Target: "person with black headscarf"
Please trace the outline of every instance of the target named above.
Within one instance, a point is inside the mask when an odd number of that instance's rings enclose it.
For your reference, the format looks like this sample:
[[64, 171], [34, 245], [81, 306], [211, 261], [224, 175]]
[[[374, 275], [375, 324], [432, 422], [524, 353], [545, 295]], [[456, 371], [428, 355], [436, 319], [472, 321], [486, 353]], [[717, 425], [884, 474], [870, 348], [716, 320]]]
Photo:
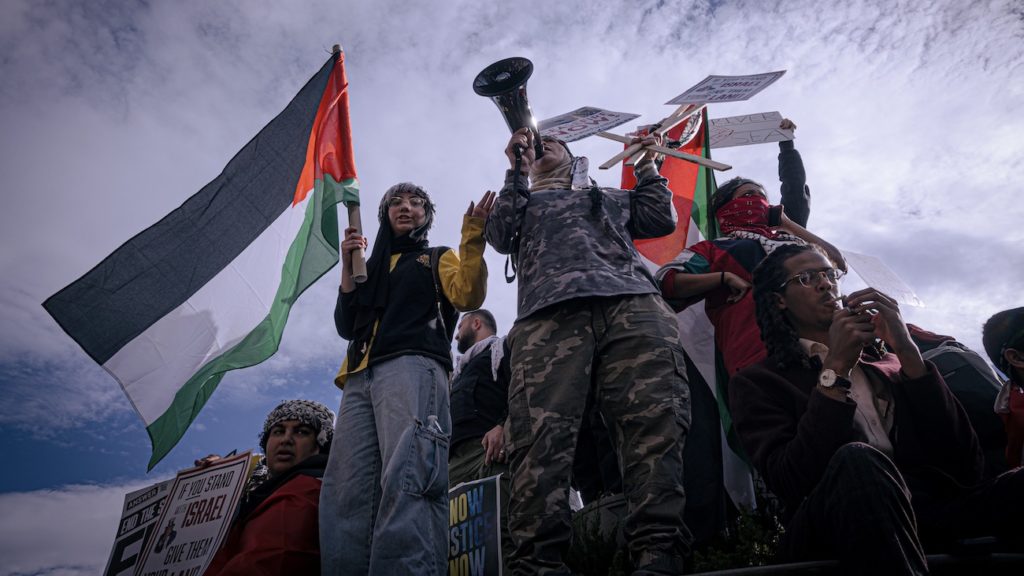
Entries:
[[448, 532], [448, 449], [451, 429], [447, 378], [453, 367], [450, 349], [458, 311], [479, 309], [486, 295], [487, 269], [482, 257], [484, 224], [494, 202], [495, 194], [487, 191], [478, 204], [471, 203], [464, 217], [459, 251], [428, 246], [427, 234], [434, 220], [435, 207], [424, 188], [408, 182], [391, 187], [381, 200], [378, 216], [380, 225], [367, 266], [367, 281], [357, 285], [352, 279], [352, 252], [367, 245], [356, 229], [347, 229], [342, 244], [342, 280], [334, 318], [339, 335], [349, 341], [347, 354], [335, 382], [344, 391], [339, 411], [338, 432], [347, 441], [334, 444], [321, 493], [320, 514], [323, 574], [444, 574], [447, 570]]

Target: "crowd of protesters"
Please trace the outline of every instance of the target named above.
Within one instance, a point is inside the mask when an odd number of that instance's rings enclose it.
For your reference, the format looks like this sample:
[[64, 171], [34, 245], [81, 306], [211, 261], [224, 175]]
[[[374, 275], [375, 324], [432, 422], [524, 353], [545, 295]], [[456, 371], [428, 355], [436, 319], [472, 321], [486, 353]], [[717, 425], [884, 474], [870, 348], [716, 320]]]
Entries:
[[[1007, 378], [988, 417], [1005, 421], [1005, 459], [989, 474], [975, 425], [935, 362], [925, 358], [895, 299], [871, 287], [844, 295], [839, 284], [848, 267], [840, 251], [806, 228], [811, 202], [803, 164], [791, 141], [780, 143], [781, 206], [771, 206], [764, 185], [737, 177], [719, 187], [710, 204], [722, 236], [695, 244], [654, 273], [634, 247], [634, 240], [659, 237], [676, 230], [672, 193], [652, 153], [635, 163], [636, 188], [599, 188], [564, 142], [522, 129], [512, 135], [505, 150], [510, 166], [499, 194], [489, 192], [466, 210], [458, 249], [428, 245], [436, 207], [422, 186], [395, 184], [380, 199], [378, 234], [372, 244], [352, 227], [341, 242], [342, 273], [334, 323], [349, 347], [335, 382], [343, 391], [336, 424], [329, 409], [311, 401], [286, 401], [269, 414], [260, 438], [268, 469], [264, 480], [253, 483], [208, 574], [440, 575], [448, 572], [448, 487], [501, 473], [501, 526], [505, 574], [571, 574], [566, 562], [571, 533], [570, 485], [583, 484], [577, 462], [595, 424], [609, 449], [614, 487], [625, 502], [623, 533], [634, 575], [684, 573], [693, 539], [684, 522], [683, 453], [691, 418], [687, 362], [675, 313], [700, 301], [715, 331], [718, 358], [729, 380], [726, 399], [736, 436], [754, 471], [784, 507], [779, 561], [838, 560], [843, 573], [926, 574], [928, 553], [947, 551], [966, 538], [989, 536], [1019, 552], [1024, 542], [1024, 468], [1024, 307], [1000, 312], [984, 323], [984, 352]], [[509, 257], [518, 279], [518, 318], [503, 338], [492, 313], [480, 308], [486, 297], [485, 243]], [[366, 281], [354, 282], [353, 254], [370, 247]], [[649, 135], [633, 142], [649, 146], [659, 139]], [[453, 337], [460, 355], [452, 361]]]

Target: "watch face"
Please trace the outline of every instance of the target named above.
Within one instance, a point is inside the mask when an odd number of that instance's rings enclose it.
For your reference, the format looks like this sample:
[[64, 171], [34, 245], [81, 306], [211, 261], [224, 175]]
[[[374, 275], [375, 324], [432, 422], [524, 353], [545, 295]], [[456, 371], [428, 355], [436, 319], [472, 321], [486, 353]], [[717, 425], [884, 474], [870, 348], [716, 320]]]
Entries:
[[837, 376], [834, 370], [829, 369], [825, 369], [820, 373], [818, 381], [819, 385], [825, 388], [830, 388], [834, 386], [837, 380]]

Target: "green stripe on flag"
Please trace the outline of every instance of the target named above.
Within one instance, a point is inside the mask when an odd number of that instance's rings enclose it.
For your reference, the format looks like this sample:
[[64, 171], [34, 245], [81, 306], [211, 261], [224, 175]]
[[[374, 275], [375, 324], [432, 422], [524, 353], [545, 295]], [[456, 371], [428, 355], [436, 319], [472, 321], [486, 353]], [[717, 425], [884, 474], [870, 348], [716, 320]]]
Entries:
[[339, 202], [343, 203], [347, 206], [360, 206], [359, 191], [359, 182], [354, 178], [349, 178], [337, 183], [329, 173], [324, 173], [324, 187], [332, 190]]
[[336, 204], [341, 200], [337, 195], [339, 187], [351, 196], [353, 188], [358, 202], [358, 182], [351, 178], [339, 184], [332, 180], [329, 186], [317, 179], [312, 196], [307, 205], [303, 224], [289, 249], [282, 267], [281, 281], [267, 316], [235, 346], [208, 362], [178, 390], [170, 407], [147, 428], [153, 448], [153, 453], [148, 465], [149, 471], [177, 444], [216, 388], [225, 372], [258, 364], [266, 360], [277, 351], [292, 305], [304, 291], [338, 262], [338, 226]]

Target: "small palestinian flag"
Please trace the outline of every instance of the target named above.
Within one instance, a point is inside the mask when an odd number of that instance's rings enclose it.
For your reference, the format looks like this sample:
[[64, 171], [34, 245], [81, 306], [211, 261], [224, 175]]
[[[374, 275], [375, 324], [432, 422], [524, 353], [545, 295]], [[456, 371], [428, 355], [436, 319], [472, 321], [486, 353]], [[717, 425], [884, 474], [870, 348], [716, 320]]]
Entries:
[[[716, 224], [708, 214], [711, 196], [716, 189], [713, 169], [666, 155], [660, 170], [661, 175], [669, 180], [669, 187], [673, 193], [673, 202], [677, 215], [677, 228], [673, 233], [660, 238], [637, 240], [633, 243], [642, 255], [657, 266], [661, 266], [672, 260], [686, 247], [700, 240], [715, 238]], [[699, 114], [675, 127], [666, 134], [666, 142], [681, 142], [678, 151], [693, 155], [710, 158], [707, 124], [707, 111], [706, 106]], [[636, 184], [631, 167], [623, 164], [622, 189], [632, 189]]]
[[351, 142], [344, 55], [339, 51], [310, 79], [288, 106], [229, 161], [221, 174], [160, 221], [132, 238], [82, 277], [47, 300], [43, 305], [63, 329], [98, 363], [118, 381], [147, 427], [153, 448], [150, 470], [175, 446], [218, 385], [225, 372], [258, 364], [277, 352], [292, 304], [309, 286], [338, 262], [337, 203], [358, 204], [358, 185]]

